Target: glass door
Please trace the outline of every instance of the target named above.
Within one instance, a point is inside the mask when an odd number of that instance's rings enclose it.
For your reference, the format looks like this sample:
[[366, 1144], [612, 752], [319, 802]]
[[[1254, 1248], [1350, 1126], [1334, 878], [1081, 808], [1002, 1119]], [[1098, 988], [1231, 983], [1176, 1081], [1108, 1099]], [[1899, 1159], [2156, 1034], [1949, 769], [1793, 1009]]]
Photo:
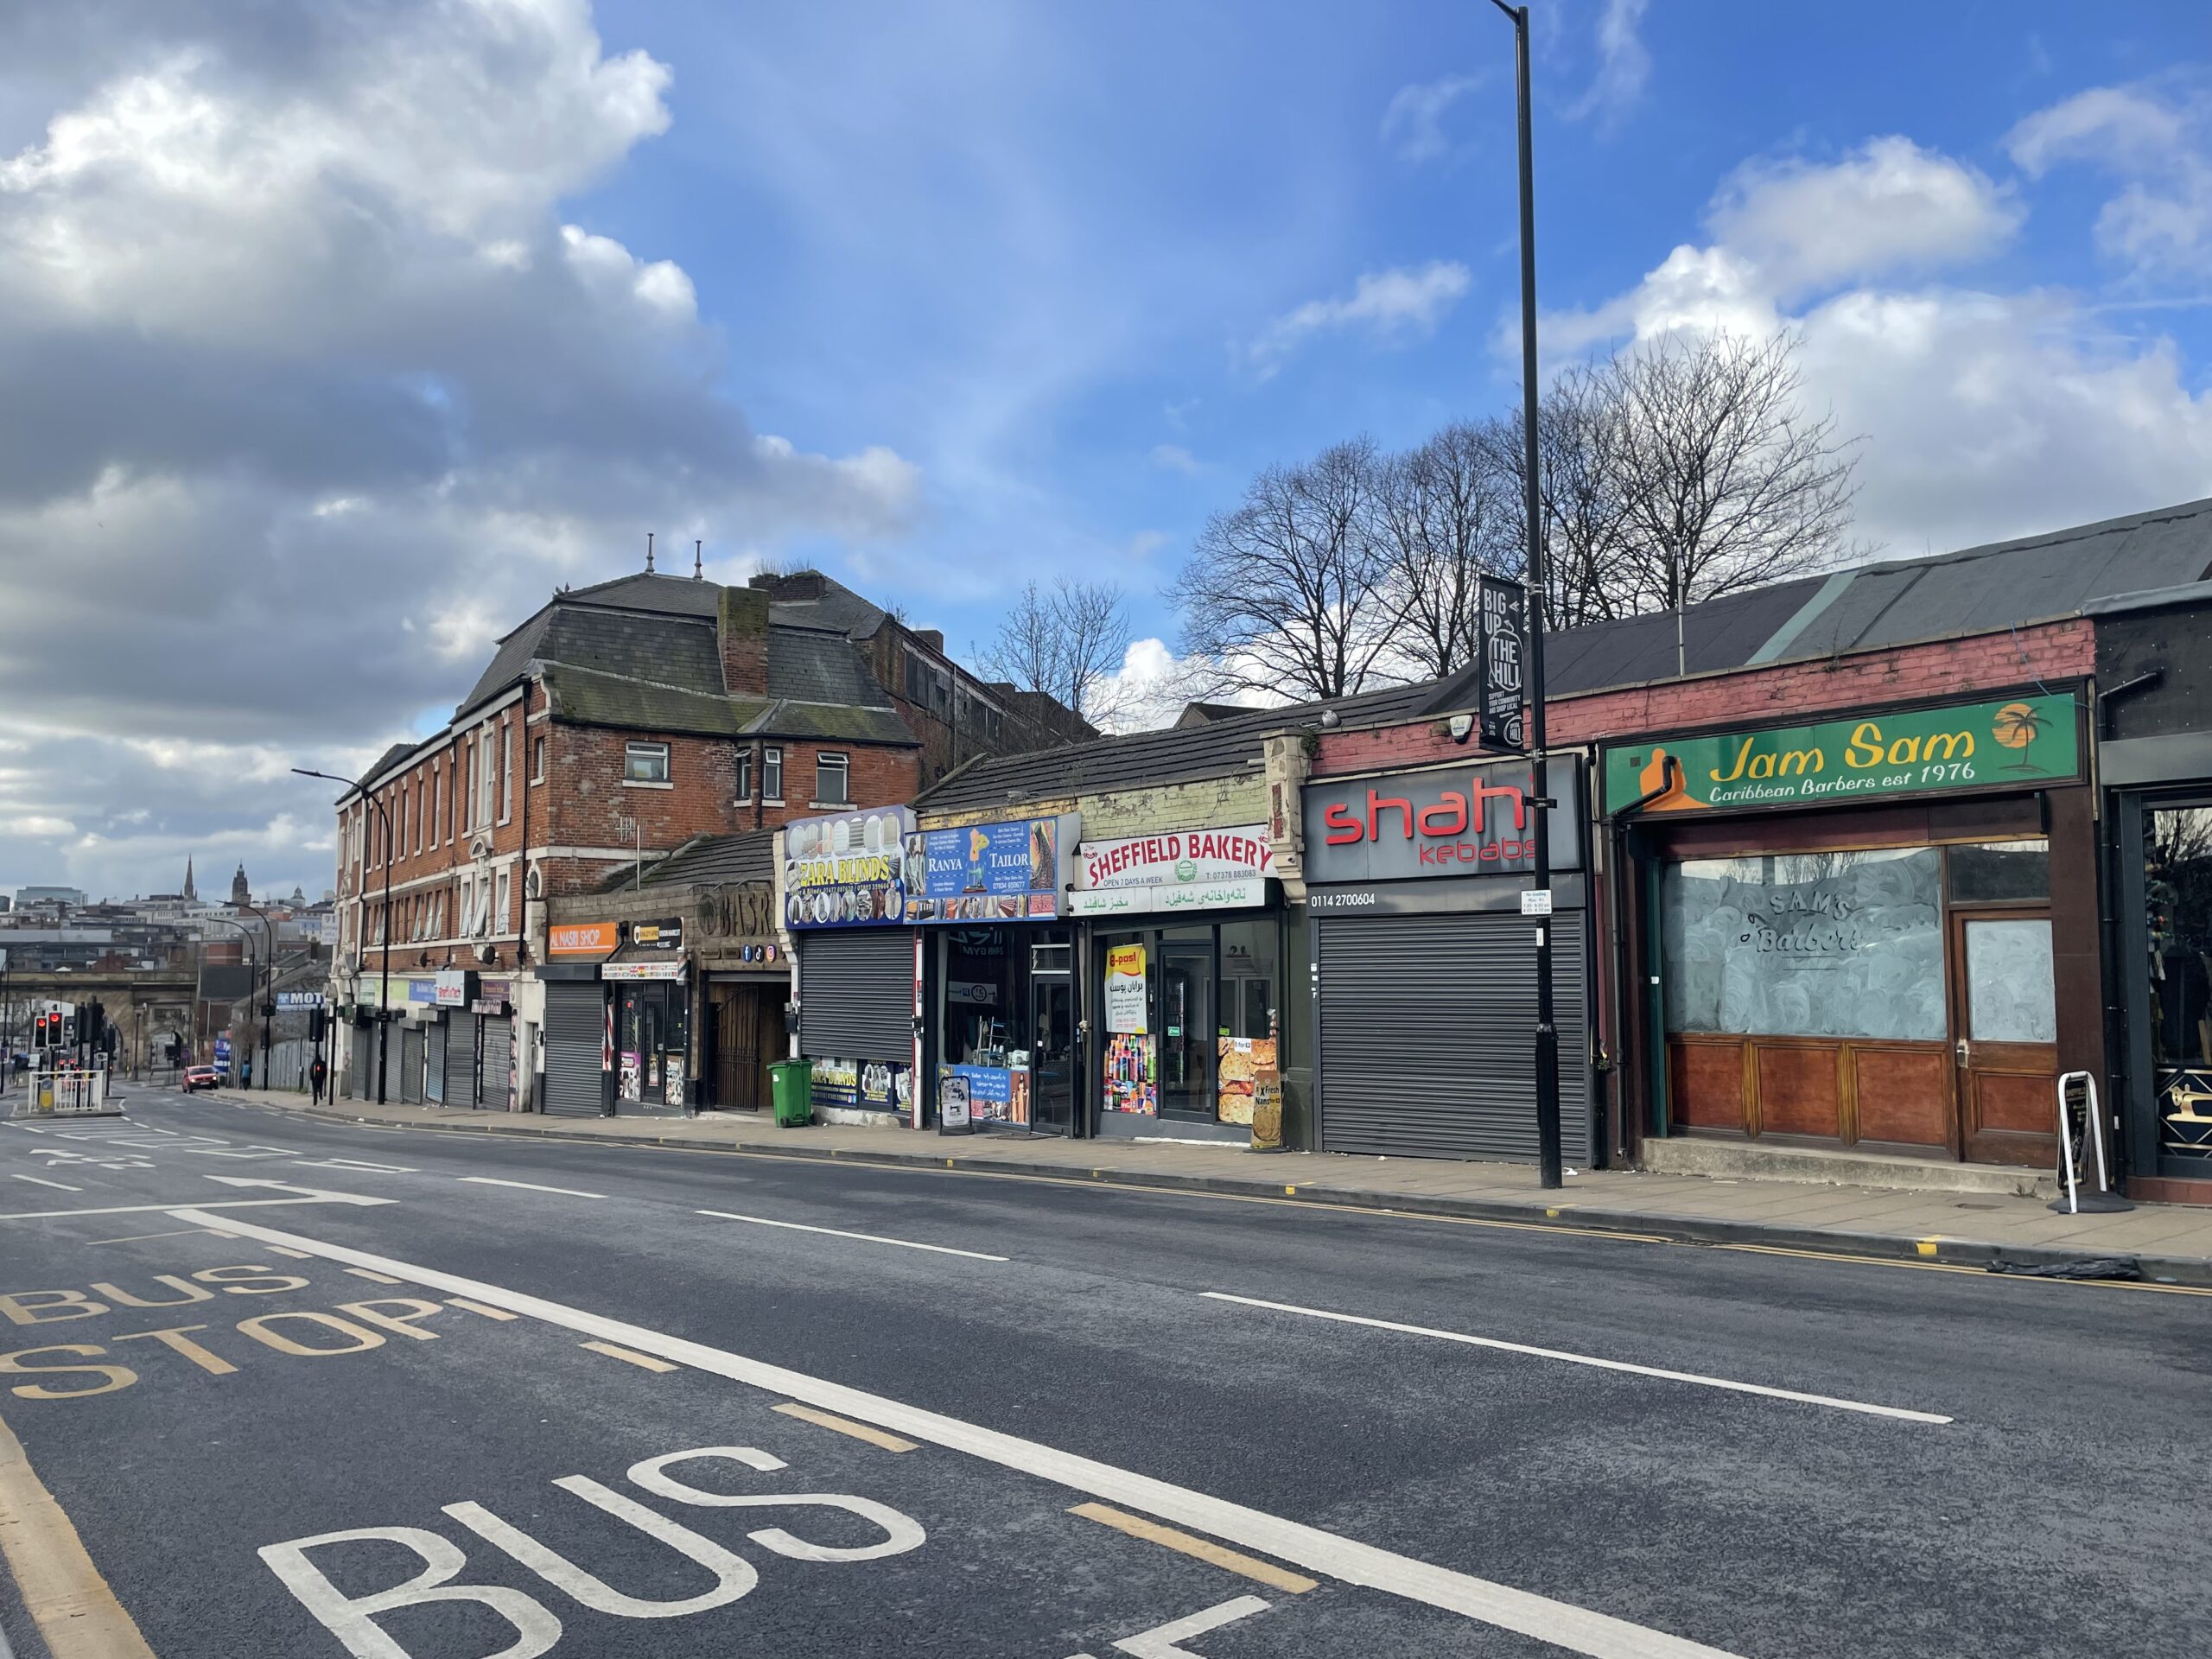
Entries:
[[1216, 1033], [1213, 933], [1210, 928], [1161, 935], [1160, 988], [1160, 1107], [1163, 1112], [1214, 1120], [1217, 1116], [1214, 1082]]
[[2141, 956], [2131, 966], [2138, 1095], [2147, 1095], [2147, 1122], [2139, 1128], [2138, 1145], [2156, 1145], [2162, 1173], [2200, 1177], [2212, 1174], [2212, 806], [2182, 804], [2140, 806]]
[[1963, 1155], [1968, 1161], [2048, 1166], [2056, 1155], [2056, 1027], [2051, 926], [2048, 910], [2016, 907], [1983, 911], [1955, 908], [1951, 911], [1955, 1055]]
[[1077, 1066], [1074, 1027], [1074, 989], [1072, 972], [1035, 973], [1031, 982], [1031, 1038], [1030, 1063], [1033, 1094], [1033, 1127], [1041, 1132], [1072, 1134], [1076, 1092]]

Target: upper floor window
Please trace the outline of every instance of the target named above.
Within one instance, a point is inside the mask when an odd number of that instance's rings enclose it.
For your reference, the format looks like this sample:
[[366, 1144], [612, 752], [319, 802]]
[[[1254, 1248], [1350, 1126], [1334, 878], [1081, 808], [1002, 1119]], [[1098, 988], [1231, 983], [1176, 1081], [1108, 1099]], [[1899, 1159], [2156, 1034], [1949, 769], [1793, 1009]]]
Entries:
[[910, 646], [906, 654], [906, 693], [907, 699], [940, 718], [950, 718], [952, 687], [950, 673]]
[[626, 744], [625, 782], [664, 785], [670, 780], [670, 751], [667, 743], [631, 741]]
[[504, 824], [511, 820], [513, 799], [513, 733], [512, 726], [502, 725], [500, 734], [499, 822]]
[[817, 780], [815, 800], [824, 806], [849, 804], [849, 757], [843, 753], [823, 751], [817, 754]]
[[780, 804], [783, 797], [782, 776], [783, 752], [779, 747], [769, 746], [763, 749], [761, 790], [764, 800], [770, 803]]
[[477, 745], [476, 766], [477, 798], [474, 810], [475, 824], [480, 830], [490, 828], [493, 818], [496, 777], [493, 731], [487, 727], [480, 735]]
[[546, 777], [547, 739], [541, 734], [534, 740], [531, 783], [543, 785]]
[[750, 749], [740, 749], [735, 754], [734, 772], [734, 798], [739, 802], [749, 801], [752, 797], [752, 754]]

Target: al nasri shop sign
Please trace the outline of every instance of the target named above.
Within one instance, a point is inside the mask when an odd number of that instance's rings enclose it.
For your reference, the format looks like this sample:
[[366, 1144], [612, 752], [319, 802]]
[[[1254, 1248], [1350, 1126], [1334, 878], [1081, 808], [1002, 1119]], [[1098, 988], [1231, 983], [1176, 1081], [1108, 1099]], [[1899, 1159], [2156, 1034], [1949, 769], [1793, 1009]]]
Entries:
[[1266, 880], [1274, 872], [1274, 855], [1262, 824], [1214, 828], [1081, 842], [1077, 850], [1076, 891], [1071, 895], [1072, 915], [1089, 917], [1262, 906], [1266, 900]]

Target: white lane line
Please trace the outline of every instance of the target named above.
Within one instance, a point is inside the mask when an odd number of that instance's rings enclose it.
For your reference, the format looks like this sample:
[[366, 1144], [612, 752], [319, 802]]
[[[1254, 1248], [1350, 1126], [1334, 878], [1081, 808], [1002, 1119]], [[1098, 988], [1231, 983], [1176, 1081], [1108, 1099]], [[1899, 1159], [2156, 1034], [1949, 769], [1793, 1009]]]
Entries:
[[298, 1160], [302, 1166], [375, 1173], [420, 1173], [413, 1166], [403, 1166], [342, 1157], [333, 1157], [326, 1159]]
[[55, 1189], [73, 1192], [83, 1191], [82, 1187], [60, 1182], [36, 1176], [17, 1173], [12, 1178], [19, 1180]]
[[1955, 1421], [1945, 1415], [1644, 1365], [1483, 1337], [1217, 1292], [1200, 1293], [1205, 1299], [1339, 1323], [1438, 1339], [1505, 1352], [1573, 1363], [1589, 1367], [1924, 1424], [1948, 1425]]
[[456, 1178], [462, 1182], [486, 1185], [587, 1198], [604, 1198], [606, 1195], [562, 1187], [485, 1177]]
[[1594, 1659], [1740, 1659], [1729, 1652], [1561, 1601], [1433, 1565], [1195, 1491], [824, 1379], [463, 1276], [250, 1224], [180, 1209], [179, 1220], [224, 1226], [266, 1244], [300, 1248], [328, 1260], [385, 1271], [444, 1294], [467, 1297], [590, 1337], [608, 1341], [978, 1459], [1176, 1525], [1185, 1527], [1344, 1583], [1369, 1587], [1521, 1634]]
[[712, 1210], [698, 1210], [696, 1214], [771, 1227], [840, 1237], [966, 1258], [1002, 1263], [1010, 1260], [1006, 1256], [911, 1241]]

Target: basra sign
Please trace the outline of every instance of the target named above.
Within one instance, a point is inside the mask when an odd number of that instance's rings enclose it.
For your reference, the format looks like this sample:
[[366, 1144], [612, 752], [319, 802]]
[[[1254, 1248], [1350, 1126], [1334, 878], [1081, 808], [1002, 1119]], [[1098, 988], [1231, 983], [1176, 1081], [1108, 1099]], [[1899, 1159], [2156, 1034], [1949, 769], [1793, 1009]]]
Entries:
[[[1534, 868], [1537, 817], [1531, 766], [1516, 760], [1371, 778], [1311, 783], [1305, 788], [1306, 879], [1314, 885], [1525, 873]], [[1549, 811], [1552, 868], [1556, 870], [1580, 869], [1580, 769], [1564, 757], [1553, 760], [1549, 774], [1557, 806]]]

